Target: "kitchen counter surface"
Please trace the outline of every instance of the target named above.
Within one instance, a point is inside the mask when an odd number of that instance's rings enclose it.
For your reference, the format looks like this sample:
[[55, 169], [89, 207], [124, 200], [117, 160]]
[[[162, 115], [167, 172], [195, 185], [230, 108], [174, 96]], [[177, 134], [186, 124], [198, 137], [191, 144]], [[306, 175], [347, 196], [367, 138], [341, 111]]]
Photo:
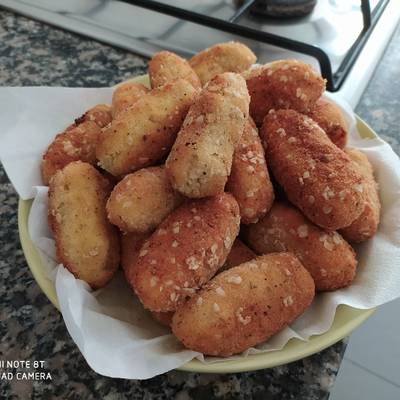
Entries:
[[[32, 380], [0, 379], [0, 398], [9, 399], [133, 399], [194, 399], [198, 400], [227, 399], [287, 399], [306, 400], [327, 399], [337, 373], [346, 345], [344, 341], [303, 360], [279, 367], [253, 372], [222, 375], [195, 374], [175, 371], [144, 381], [113, 379], [100, 376], [92, 371], [69, 336], [61, 316], [44, 295], [34, 280], [26, 263], [19, 241], [17, 223], [17, 195], [0, 165], [0, 376], [3, 371], [1, 360], [19, 360], [44, 361], [42, 372], [50, 372], [52, 379]], [[48, 85], [53, 86], [107, 86], [145, 72], [147, 61], [141, 57], [54, 28], [5, 11], [0, 10], [0, 86]], [[399, 152], [398, 129], [400, 125], [400, 79], [397, 67], [400, 62], [400, 30], [398, 29], [391, 43], [357, 109], [358, 114], [364, 119]]]

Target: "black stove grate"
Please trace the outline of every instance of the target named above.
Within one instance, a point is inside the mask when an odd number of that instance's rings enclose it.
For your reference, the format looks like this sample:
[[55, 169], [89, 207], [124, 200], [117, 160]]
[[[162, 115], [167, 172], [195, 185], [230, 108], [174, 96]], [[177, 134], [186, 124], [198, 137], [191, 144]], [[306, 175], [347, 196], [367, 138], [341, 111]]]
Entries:
[[327, 89], [332, 92], [338, 91], [349, 73], [359, 54], [364, 46], [376, 24], [390, 0], [381, 0], [371, 13], [369, 0], [360, 0], [360, 6], [363, 18], [363, 28], [343, 59], [336, 72], [333, 72], [331, 62], [328, 55], [322, 48], [299, 41], [240, 25], [237, 23], [243, 15], [247, 13], [256, 0], [246, 0], [233, 16], [226, 20], [213, 17], [153, 0], [122, 0], [123, 2], [164, 14], [197, 24], [216, 29], [243, 37], [285, 49], [308, 55], [315, 58], [319, 64], [322, 76], [327, 80]]

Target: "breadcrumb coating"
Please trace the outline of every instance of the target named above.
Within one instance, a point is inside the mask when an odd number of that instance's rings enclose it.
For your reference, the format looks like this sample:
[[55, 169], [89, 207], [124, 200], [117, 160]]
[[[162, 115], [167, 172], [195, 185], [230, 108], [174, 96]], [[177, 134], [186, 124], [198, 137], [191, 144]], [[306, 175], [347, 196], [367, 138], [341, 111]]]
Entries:
[[245, 78], [251, 99], [250, 108], [250, 114], [258, 126], [261, 125], [266, 114], [272, 109], [293, 109], [300, 112], [307, 112], [321, 96], [325, 89], [325, 80], [309, 65], [297, 60], [288, 59], [276, 61], [252, 69], [242, 74]]
[[169, 82], [172, 82], [178, 79], [184, 79], [191, 83], [195, 89], [201, 89], [201, 82], [195, 71], [193, 70], [188, 61], [174, 53], [167, 51], [162, 51], [155, 54], [149, 63], [149, 69], [148, 71], [152, 88], [155, 88], [163, 85]]
[[172, 185], [177, 191], [190, 198], [199, 198], [216, 195], [223, 192], [229, 175], [230, 175], [234, 150], [240, 140], [248, 115], [249, 97], [244, 79], [239, 74], [225, 73], [217, 76], [206, 85], [191, 107], [166, 162], [167, 172]]
[[143, 245], [140, 250], [138, 260], [128, 273], [129, 281], [145, 308], [152, 311], [161, 312], [173, 311], [190, 297], [216, 273], [224, 264], [239, 230], [239, 211], [237, 203], [231, 195], [226, 193], [214, 197], [186, 202], [170, 214]]
[[357, 263], [354, 251], [341, 235], [334, 231], [328, 231], [318, 227], [307, 219], [294, 207], [287, 203], [275, 202], [269, 213], [257, 223], [247, 226], [244, 235], [249, 246], [258, 254], [288, 251], [294, 253], [312, 276], [318, 291], [330, 291], [350, 285], [355, 276]]
[[257, 59], [254, 53], [248, 47], [241, 43], [235, 42], [219, 43], [194, 55], [189, 61], [189, 63], [200, 79], [202, 85], [204, 85], [217, 75], [226, 72], [231, 72], [240, 73], [247, 70], [255, 63]]
[[173, 190], [169, 182], [164, 166], [154, 167], [144, 168], [131, 174], [126, 175], [114, 188], [107, 202], [107, 215], [110, 222], [119, 227], [122, 231], [127, 232], [144, 233], [153, 231], [163, 220], [167, 215], [182, 203], [183, 199], [181, 195]]
[[160, 160], [168, 154], [189, 108], [192, 103], [197, 92], [190, 83], [184, 80], [178, 80], [155, 89], [144, 95], [101, 132], [96, 150], [96, 155], [99, 161], [99, 165], [114, 176], [120, 176], [154, 164]]
[[250, 117], [246, 124], [240, 141], [234, 153], [231, 172], [227, 183], [226, 190], [233, 194], [239, 205], [241, 216], [241, 223], [248, 224], [257, 222], [271, 207], [274, 200], [274, 193], [267, 166], [263, 147], [256, 126]]
[[105, 204], [110, 192], [109, 182], [93, 167], [89, 164], [78, 161], [69, 164], [54, 175], [50, 182], [48, 196], [48, 218], [49, 226], [54, 236], [56, 247], [57, 260], [77, 278], [86, 281], [94, 290], [103, 287], [110, 281], [119, 267], [120, 255], [118, 232], [107, 220], [105, 209]]
[[360, 216], [347, 227], [341, 230], [340, 232], [345, 238], [351, 242], [361, 242], [367, 240], [373, 236], [377, 231], [380, 219], [381, 202], [379, 198], [378, 185], [374, 178], [373, 169], [365, 154], [356, 149], [345, 149], [346, 152], [350, 158], [357, 166], [364, 180], [365, 198], [364, 209]]
[[228, 356], [239, 353], [249, 348], [268, 340], [274, 334], [281, 330], [302, 314], [311, 303], [314, 297], [314, 283], [310, 275], [297, 258], [290, 253], [276, 253], [262, 256], [241, 265], [220, 273], [177, 310], [172, 320], [172, 331], [185, 347], [212, 356]]
[[350, 225], [363, 211], [365, 194], [363, 180], [359, 172], [346, 153], [334, 145], [322, 129], [310, 118], [293, 110], [278, 110], [267, 115], [261, 128], [260, 135], [266, 146], [266, 153], [270, 168], [275, 178], [283, 188], [289, 200], [303, 212], [305, 216], [318, 226], [330, 230], [336, 230]]

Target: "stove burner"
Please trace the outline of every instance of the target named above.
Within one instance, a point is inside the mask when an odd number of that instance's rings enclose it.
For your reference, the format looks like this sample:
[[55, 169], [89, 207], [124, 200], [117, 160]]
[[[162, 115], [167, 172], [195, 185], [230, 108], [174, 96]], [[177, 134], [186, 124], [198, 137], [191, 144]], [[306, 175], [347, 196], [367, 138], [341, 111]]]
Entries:
[[318, 0], [260, 0], [255, 2], [253, 6], [250, 8], [250, 12], [259, 16], [264, 16], [276, 18], [287, 18], [304, 17], [312, 12]]

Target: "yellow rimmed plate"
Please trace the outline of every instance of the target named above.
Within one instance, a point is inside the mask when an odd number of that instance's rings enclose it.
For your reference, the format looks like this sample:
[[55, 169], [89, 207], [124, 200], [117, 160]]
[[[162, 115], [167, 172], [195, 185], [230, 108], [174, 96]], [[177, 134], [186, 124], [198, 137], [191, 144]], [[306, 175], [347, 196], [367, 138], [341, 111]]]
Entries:
[[[306, 342], [296, 339], [290, 340], [281, 350], [258, 354], [235, 360], [206, 364], [194, 359], [182, 366], [179, 370], [207, 373], [228, 373], [249, 371], [277, 366], [298, 360], [320, 351], [332, 345], [351, 333], [356, 328], [372, 315], [375, 309], [361, 310], [342, 305], [337, 309], [332, 326], [326, 333], [313, 336]], [[60, 309], [54, 284], [47, 276], [39, 254], [30, 238], [28, 231], [28, 218], [33, 200], [19, 200], [18, 206], [18, 222], [21, 245], [29, 267], [38, 285], [55, 307]], [[357, 117], [357, 126], [360, 136], [364, 138], [374, 138], [377, 134], [363, 121]], [[141, 76], [130, 80], [148, 85], [148, 76]]]

